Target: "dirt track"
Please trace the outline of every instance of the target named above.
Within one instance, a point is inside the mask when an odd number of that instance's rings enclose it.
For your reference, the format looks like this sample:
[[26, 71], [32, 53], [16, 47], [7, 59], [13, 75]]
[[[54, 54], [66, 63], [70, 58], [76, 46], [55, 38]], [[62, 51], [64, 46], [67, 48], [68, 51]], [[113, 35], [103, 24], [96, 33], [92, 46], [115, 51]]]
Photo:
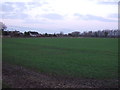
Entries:
[[103, 80], [87, 79], [74, 78], [68, 77], [63, 77], [54, 75], [50, 75], [43, 73], [38, 72], [28, 69], [18, 66], [9, 64], [7, 63], [3, 63], [2, 68], [3, 66], [2, 75], [3, 73], [2, 79], [3, 77], [3, 82], [8, 85], [12, 88], [117, 88], [118, 86], [118, 80]]

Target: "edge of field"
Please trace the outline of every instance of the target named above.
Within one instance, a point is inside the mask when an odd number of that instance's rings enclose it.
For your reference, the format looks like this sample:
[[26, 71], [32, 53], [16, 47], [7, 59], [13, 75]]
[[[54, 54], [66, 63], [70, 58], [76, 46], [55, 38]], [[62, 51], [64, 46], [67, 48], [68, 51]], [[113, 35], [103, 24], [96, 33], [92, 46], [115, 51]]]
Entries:
[[[90, 78], [92, 79], [87, 79], [71, 77], [64, 77], [52, 74], [51, 75], [49, 74], [44, 73], [35, 71], [27, 68], [25, 68], [21, 66], [11, 64], [4, 62], [2, 65], [3, 76], [1, 77], [3, 77], [3, 81], [5, 85], [9, 86], [9, 88], [118, 88], [118, 80], [116, 79], [98, 80], [94, 79]], [[5, 88], [4, 86], [3, 84], [3, 88]]]

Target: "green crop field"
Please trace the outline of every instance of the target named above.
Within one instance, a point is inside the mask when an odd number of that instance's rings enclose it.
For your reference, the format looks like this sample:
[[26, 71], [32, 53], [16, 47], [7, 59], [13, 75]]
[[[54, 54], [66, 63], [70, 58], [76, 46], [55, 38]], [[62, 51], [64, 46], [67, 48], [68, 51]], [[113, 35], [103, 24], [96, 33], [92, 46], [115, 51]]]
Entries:
[[30, 69], [40, 71], [38, 72], [50, 73], [58, 75], [76, 77], [88, 78], [107, 79], [113, 79], [117, 78], [118, 74], [118, 39], [98, 38], [3, 38], [3, 62], [5, 62], [22, 66]]

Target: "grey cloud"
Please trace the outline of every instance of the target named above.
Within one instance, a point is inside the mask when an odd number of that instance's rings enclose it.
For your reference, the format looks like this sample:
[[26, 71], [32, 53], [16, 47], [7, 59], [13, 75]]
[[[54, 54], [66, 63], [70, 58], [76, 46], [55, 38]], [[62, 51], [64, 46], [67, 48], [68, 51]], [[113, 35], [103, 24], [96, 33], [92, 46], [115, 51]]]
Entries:
[[26, 6], [24, 2], [4, 2], [6, 3], [2, 3], [2, 11], [5, 12], [15, 12], [22, 11], [26, 9]]
[[27, 8], [25, 3], [23, 2], [6, 2], [2, 4], [2, 13], [1, 11], [2, 15], [1, 13], [2, 17], [2, 18], [7, 19], [23, 19], [28, 17], [28, 15], [23, 12], [27, 9]]
[[63, 18], [63, 16], [59, 14], [53, 13], [48, 13], [50, 14], [45, 14], [41, 16], [48, 19], [57, 20], [62, 20]]
[[20, 12], [26, 9], [27, 9], [26, 4], [23, 2], [16, 2], [12, 4], [16, 7], [13, 7], [17, 10], [15, 11], [20, 11]]
[[113, 1], [115, 2], [107, 2], [103, 1], [105, 2], [101, 1], [103, 2], [98, 2], [98, 4], [109, 5], [118, 5], [118, 2]]
[[29, 18], [25, 20], [24, 23], [36, 24], [40, 23], [38, 24], [44, 24], [48, 23], [48, 22], [37, 20], [29, 19]]
[[26, 10], [27, 8], [25, 3], [23, 2], [16, 2], [15, 5], [16, 11], [21, 11], [19, 12]]
[[114, 18], [118, 18], [118, 14], [116, 13], [112, 14], [111, 14], [107, 17]]
[[77, 14], [77, 13], [73, 15], [79, 17], [79, 19], [86, 20], [95, 20], [105, 22], [117, 22], [117, 20], [107, 19], [103, 17], [99, 16], [89, 15], [85, 15]]
[[26, 3], [29, 7], [29, 9], [37, 7], [40, 7], [46, 4], [49, 4], [43, 0], [34, 0], [31, 2]]
[[29, 17], [28, 16], [28, 15], [24, 13], [26, 11], [31, 8], [37, 7], [42, 5], [38, 2], [5, 2], [1, 4], [0, 4], [2, 8], [0, 12], [3, 14], [1, 14], [2, 18], [6, 18], [17, 19], [21, 19]]
[[15, 11], [14, 10], [14, 8], [12, 4], [8, 3], [4, 3], [0, 5], [2, 8], [1, 10], [7, 12]]
[[29, 2], [26, 4], [30, 6], [28, 7], [35, 8], [33, 7], [38, 7], [42, 6], [42, 4], [38, 2]]
[[16, 12], [17, 13], [6, 13], [8, 14], [4, 13], [2, 14], [2, 18], [5, 19], [24, 19], [28, 18], [28, 15], [24, 13], [20, 13]]
[[39, 24], [37, 23], [42, 24], [53, 24], [53, 22], [49, 22], [48, 20], [36, 19], [34, 19], [28, 18], [23, 21], [26, 23], [35, 24]]
[[84, 16], [78, 13], [75, 13], [74, 16], [82, 17]]

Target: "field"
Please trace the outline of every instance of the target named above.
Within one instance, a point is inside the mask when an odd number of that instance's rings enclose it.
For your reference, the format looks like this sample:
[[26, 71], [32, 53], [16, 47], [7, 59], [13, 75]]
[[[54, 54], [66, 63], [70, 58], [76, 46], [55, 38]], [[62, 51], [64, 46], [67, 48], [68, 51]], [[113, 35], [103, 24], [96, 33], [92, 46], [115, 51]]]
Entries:
[[41, 72], [63, 76], [77, 77], [84, 78], [104, 79], [116, 79], [118, 75], [118, 39], [114, 39], [96, 38], [3, 38], [3, 62], [5, 62], [28, 68]]

